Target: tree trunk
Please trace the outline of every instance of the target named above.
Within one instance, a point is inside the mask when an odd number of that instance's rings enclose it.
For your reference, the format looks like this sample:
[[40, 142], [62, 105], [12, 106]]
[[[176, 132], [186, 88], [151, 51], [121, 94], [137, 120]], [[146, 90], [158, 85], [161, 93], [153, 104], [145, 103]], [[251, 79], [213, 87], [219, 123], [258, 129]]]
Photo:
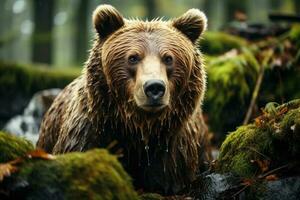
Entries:
[[33, 59], [32, 57], [33, 62], [46, 63], [50, 64], [52, 61], [52, 35], [53, 22], [54, 4], [54, 0], [34, 0], [33, 3], [33, 16], [35, 27], [34, 26], [33, 41]]
[[298, 0], [294, 0], [294, 4], [295, 12], [298, 16], [300, 13], [300, 1]]
[[75, 35], [76, 41], [76, 48], [75, 55], [76, 63], [81, 64], [87, 59], [88, 51], [87, 52], [88, 44], [88, 29], [87, 25], [88, 7], [88, 1], [84, 0], [80, 0], [78, 7], [78, 9], [76, 19], [76, 31]]
[[152, 18], [156, 17], [157, 5], [156, 0], [145, 0], [145, 6], [147, 10], [147, 16], [149, 20], [154, 19]]
[[235, 0], [226, 0], [227, 13], [227, 17], [226, 21], [229, 22], [235, 19], [235, 14], [238, 10], [238, 12], [246, 13], [247, 6], [248, 0], [239, 1]]

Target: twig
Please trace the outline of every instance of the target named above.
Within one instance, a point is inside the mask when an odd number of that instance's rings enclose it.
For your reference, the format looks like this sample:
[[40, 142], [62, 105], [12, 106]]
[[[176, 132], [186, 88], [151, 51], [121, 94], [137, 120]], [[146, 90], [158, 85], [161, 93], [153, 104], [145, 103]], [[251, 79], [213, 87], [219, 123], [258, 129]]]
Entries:
[[261, 179], [262, 179], [271, 174], [273, 174], [273, 173], [285, 168], [290, 166], [290, 164], [287, 164], [282, 166], [269, 171], [264, 174], [259, 175], [258, 178]]
[[272, 160], [270, 158], [262, 153], [251, 147], [245, 147], [248, 148], [250, 150], [251, 150], [262, 156], [268, 160]]
[[264, 75], [264, 68], [261, 64], [260, 67], [260, 69], [257, 81], [256, 82], [256, 83], [252, 96], [250, 104], [248, 109], [247, 112], [246, 116], [243, 122], [243, 126], [244, 125], [248, 124], [249, 121], [253, 111], [257, 97], [259, 92]]
[[249, 185], [245, 185], [244, 187], [234, 194], [231, 196], [234, 198], [241, 193], [247, 188], [249, 187]]
[[246, 116], [243, 122], [243, 126], [244, 125], [248, 124], [251, 117], [259, 92], [262, 82], [264, 75], [264, 70], [268, 63], [270, 59], [273, 54], [273, 53], [271, 50], [266, 56], [263, 61], [259, 66], [260, 66], [259, 73], [255, 86], [254, 91], [253, 90], [251, 101], [248, 109], [247, 112]]

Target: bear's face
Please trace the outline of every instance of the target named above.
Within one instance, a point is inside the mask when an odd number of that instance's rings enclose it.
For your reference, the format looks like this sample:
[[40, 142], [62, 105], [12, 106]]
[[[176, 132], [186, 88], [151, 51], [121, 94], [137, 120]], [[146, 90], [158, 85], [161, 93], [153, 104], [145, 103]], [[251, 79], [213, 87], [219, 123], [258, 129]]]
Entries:
[[192, 9], [187, 12], [182, 16], [172, 21], [161, 21], [159, 20], [147, 22], [136, 20], [127, 20], [122, 17], [115, 8], [107, 5], [102, 5], [97, 8], [94, 13], [94, 25], [102, 43], [101, 57], [103, 70], [108, 84], [116, 99], [123, 102], [130, 103], [148, 112], [156, 112], [170, 107], [188, 83], [191, 71], [195, 63], [195, 49], [194, 45], [206, 27], [206, 19], [204, 14], [198, 10]]

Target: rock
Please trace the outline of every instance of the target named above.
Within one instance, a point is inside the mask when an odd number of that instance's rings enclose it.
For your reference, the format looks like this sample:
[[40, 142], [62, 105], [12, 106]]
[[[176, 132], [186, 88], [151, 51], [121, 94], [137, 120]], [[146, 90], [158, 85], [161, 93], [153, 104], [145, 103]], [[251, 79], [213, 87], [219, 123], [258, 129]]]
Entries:
[[[262, 83], [258, 94], [256, 103], [253, 110], [253, 117], [258, 115], [261, 107], [270, 102], [286, 102], [300, 97], [299, 83], [300, 77], [300, 25], [294, 25], [290, 32], [280, 37], [272, 38], [242, 46], [242, 48], [237, 48], [222, 55], [212, 56], [205, 56], [207, 63], [207, 92], [203, 106], [203, 110], [207, 117], [210, 130], [215, 134], [217, 142], [223, 141], [227, 133], [235, 130], [237, 126], [242, 124], [250, 103], [258, 77], [261, 75], [260, 68], [262, 66], [264, 70]], [[264, 61], [270, 53], [272, 54], [268, 62]]]
[[221, 146], [217, 164], [217, 171], [223, 173], [232, 172], [242, 177], [253, 177], [261, 168], [258, 161], [269, 162], [268, 166], [270, 169], [279, 167], [289, 162], [299, 161], [300, 153], [300, 99], [297, 99], [276, 107], [276, 104], [267, 104], [263, 115], [257, 118], [254, 123], [244, 126], [239, 127], [236, 131], [229, 134]]
[[235, 191], [239, 196], [243, 194], [245, 199], [287, 199], [299, 197], [300, 186], [299, 179], [300, 170], [299, 169], [300, 145], [300, 99], [296, 99], [285, 104], [279, 105], [275, 103], [268, 103], [263, 111], [263, 115], [256, 118], [254, 123], [240, 127], [235, 131], [229, 134], [223, 143], [220, 149], [220, 153], [215, 166], [215, 172], [222, 174], [232, 173], [235, 177], [239, 177], [240, 181], [235, 184], [236, 187], [246, 186], [242, 192]]
[[[33, 151], [33, 145], [23, 138], [0, 132], [0, 199], [5, 200], [9, 199], [56, 200], [81, 199], [90, 199], [109, 200], [116, 199], [125, 200], [130, 199], [134, 200], [139, 198], [138, 197], [132, 186], [131, 179], [127, 174], [115, 156], [109, 154], [107, 150], [101, 149], [96, 149], [88, 151], [84, 153], [70, 153], [54, 157], [50, 155], [37, 150]], [[17, 170], [13, 170], [10, 175], [5, 175], [3, 181], [1, 178], [3, 174], [3, 165], [11, 164]]]
[[8, 134], [0, 131], [0, 163], [9, 162], [7, 161], [13, 160], [19, 157], [24, 155], [28, 152], [33, 150], [34, 148], [32, 144], [28, 141], [19, 137]]
[[263, 199], [268, 200], [281, 200], [285, 199], [292, 200], [299, 200], [300, 194], [300, 177], [298, 176], [296, 177], [290, 177], [271, 182], [268, 182], [266, 185], [266, 189], [263, 191], [262, 195]]
[[204, 200], [226, 199], [232, 199], [232, 195], [234, 195], [233, 190], [234, 192], [237, 187], [235, 186], [238, 185], [240, 181], [240, 179], [232, 174], [230, 173], [224, 174], [213, 173], [205, 175], [200, 175], [192, 185], [191, 189], [190, 190], [189, 195], [193, 197], [193, 199]]
[[52, 103], [54, 99], [59, 93], [62, 90], [58, 89], [51, 89], [47, 90], [44, 90], [36, 93], [30, 101], [26, 108], [25, 109], [22, 115], [19, 115], [14, 117], [8, 121], [4, 128], [5, 131], [15, 134], [19, 136], [23, 136], [29, 140], [34, 144], [35, 144], [38, 138], [38, 136], [40, 124], [44, 114], [48, 109]]
[[[198, 178], [196, 182], [194, 182], [189, 195], [193, 197], [193, 199], [204, 200], [227, 199], [234, 199], [236, 198], [242, 200], [252, 199], [275, 200], [289, 199], [290, 200], [298, 200], [300, 196], [300, 178], [299, 176], [283, 178], [275, 181], [265, 182], [251, 186], [247, 189], [243, 190], [244, 185], [241, 184], [241, 178], [233, 175], [232, 173], [222, 174], [213, 173]], [[250, 191], [253, 194], [249, 194]]]
[[52, 160], [48, 160], [35, 158], [25, 160], [16, 166], [18, 171], [10, 176], [5, 178], [0, 185], [0, 199], [28, 199], [37, 200], [41, 199], [48, 200], [88, 199], [111, 200], [116, 199], [125, 200], [130, 199], [134, 200], [139, 198], [133, 188], [130, 178], [125, 171], [115, 156], [110, 155], [106, 150], [95, 149], [84, 153], [72, 153], [56, 156], [56, 158]]

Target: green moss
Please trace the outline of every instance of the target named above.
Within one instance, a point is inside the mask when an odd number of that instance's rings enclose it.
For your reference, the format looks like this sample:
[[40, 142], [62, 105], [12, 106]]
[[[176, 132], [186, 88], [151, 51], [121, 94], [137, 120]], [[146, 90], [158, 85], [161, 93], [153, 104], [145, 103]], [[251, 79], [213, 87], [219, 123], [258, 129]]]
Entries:
[[[84, 153], [69, 153], [62, 155], [58, 155], [54, 160], [38, 159], [24, 159], [22, 163], [16, 166], [18, 171], [4, 180], [0, 185], [1, 190], [9, 192], [11, 199], [50, 199], [93, 199], [97, 200], [124, 199], [139, 199], [131, 184], [131, 180], [115, 156], [110, 155], [105, 149], [95, 149]], [[21, 138], [0, 132], [0, 163], [6, 162], [23, 156], [28, 152], [33, 150], [33, 145], [29, 142]], [[0, 199], [2, 197], [0, 193]]]
[[220, 149], [220, 153], [217, 166], [217, 171], [223, 173], [232, 172], [242, 177], [253, 177], [262, 171], [256, 163], [250, 161], [257, 160], [266, 160], [270, 161], [270, 167], [275, 168], [282, 165], [282, 164], [297, 160], [300, 155], [300, 99], [298, 99], [274, 108], [276, 109], [265, 109], [265, 114], [257, 119], [256, 123], [240, 127], [235, 131], [229, 134], [223, 143]]
[[130, 178], [119, 163], [116, 157], [109, 154], [106, 150], [96, 149], [83, 153], [70, 153], [63, 155], [59, 155], [53, 160], [39, 160], [35, 159], [29, 160], [19, 166], [19, 172], [11, 177], [9, 178], [15, 181], [9, 181], [17, 185], [24, 180], [29, 185], [23, 190], [14, 191], [14, 195], [18, 196], [18, 193], [27, 199], [93, 199], [97, 200], [124, 199], [138, 199], [137, 195], [133, 189]]
[[[250, 103], [251, 98], [259, 73], [260, 66], [264, 66], [264, 74], [263, 79], [256, 102], [256, 108], [261, 108], [268, 102], [274, 101], [277, 102], [285, 102], [294, 99], [300, 98], [299, 82], [300, 76], [300, 49], [299, 36], [300, 30], [299, 25], [294, 25], [289, 33], [282, 36], [268, 40], [255, 43], [249, 44], [244, 48], [242, 44], [235, 53], [234, 51], [221, 56], [211, 55], [205, 56], [207, 69], [208, 84], [203, 110], [208, 116], [208, 120], [210, 130], [215, 133], [217, 141], [222, 141], [227, 133], [232, 131], [243, 122]], [[265, 63], [265, 58], [271, 51], [273, 54], [269, 62]], [[212, 44], [217, 44], [222, 43], [212, 39]]]
[[200, 41], [199, 46], [202, 52], [206, 53], [204, 54], [216, 55], [224, 53], [234, 48], [239, 49], [242, 47], [247, 45], [247, 41], [239, 37], [220, 32], [206, 32], [203, 37], [205, 37]]
[[300, 24], [295, 24], [292, 28], [289, 34], [292, 40], [298, 43], [299, 45], [300, 41]]
[[16, 159], [16, 158], [24, 155], [28, 152], [34, 149], [33, 145], [30, 142], [24, 139], [5, 133], [0, 131], [0, 163], [2, 163], [10, 161]]
[[[213, 59], [211, 59], [207, 66], [208, 80], [208, 87], [204, 104], [204, 110], [209, 116], [209, 121], [210, 127], [213, 132], [221, 132], [225, 129], [232, 129], [244, 119], [240, 118], [248, 105], [249, 98], [254, 87], [259, 68], [259, 65], [254, 56], [248, 49], [242, 49], [243, 53], [235, 56], [225, 56]], [[224, 119], [232, 119], [237, 121], [232, 122]], [[230, 127], [230, 123], [235, 125]]]
[[222, 173], [227, 172], [233, 172], [243, 177], [252, 177], [258, 170], [251, 160], [262, 159], [260, 155], [269, 155], [273, 150], [270, 144], [269, 132], [258, 131], [255, 125], [252, 124], [247, 126], [243, 126], [239, 128], [234, 132], [228, 135], [221, 147], [218, 161], [218, 165], [220, 165], [220, 170]]
[[31, 95], [38, 91], [45, 89], [52, 88], [62, 88], [69, 83], [80, 74], [80, 69], [56, 69], [46, 68], [45, 66], [41, 66], [33, 65], [35, 66], [24, 65], [9, 63], [0, 62], [0, 95], [6, 95], [9, 91], [22, 92], [20, 93]]

